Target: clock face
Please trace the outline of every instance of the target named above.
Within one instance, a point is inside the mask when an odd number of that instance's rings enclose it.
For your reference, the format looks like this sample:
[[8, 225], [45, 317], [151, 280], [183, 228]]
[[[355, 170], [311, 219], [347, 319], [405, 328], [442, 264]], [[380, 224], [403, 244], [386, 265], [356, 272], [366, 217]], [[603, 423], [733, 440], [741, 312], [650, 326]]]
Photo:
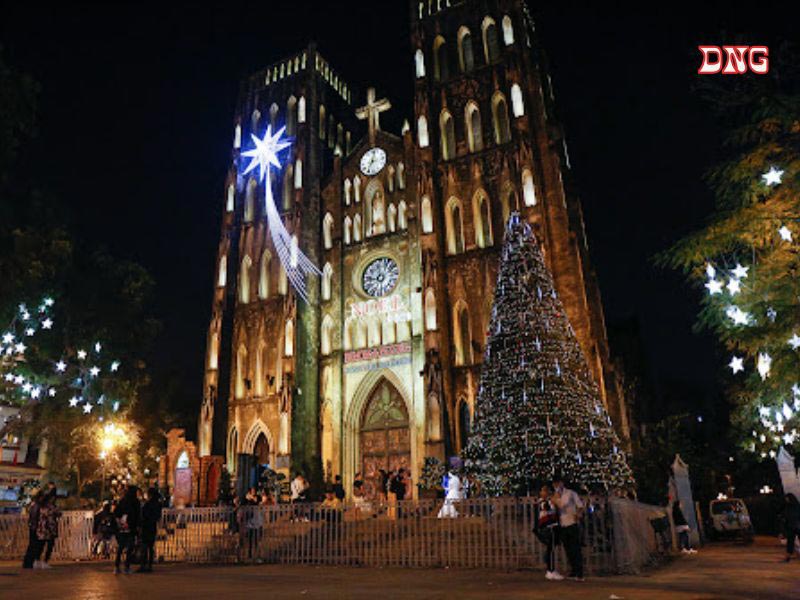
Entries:
[[373, 176], [380, 172], [386, 163], [386, 154], [384, 150], [378, 147], [374, 147], [364, 153], [361, 159], [360, 164], [361, 171], [366, 175]]
[[392, 258], [384, 257], [373, 261], [367, 266], [362, 275], [362, 285], [365, 292], [369, 295], [375, 297], [387, 296], [396, 286], [399, 276], [399, 268], [396, 262]]

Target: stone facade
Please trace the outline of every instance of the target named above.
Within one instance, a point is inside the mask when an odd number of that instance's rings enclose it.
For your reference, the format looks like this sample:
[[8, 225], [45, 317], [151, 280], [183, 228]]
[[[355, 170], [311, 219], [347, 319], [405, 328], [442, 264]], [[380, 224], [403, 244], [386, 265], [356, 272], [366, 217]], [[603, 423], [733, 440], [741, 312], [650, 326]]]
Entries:
[[[236, 117], [231, 167], [225, 189], [199, 434], [199, 454], [209, 455], [224, 442], [228, 467], [235, 475], [240, 454], [257, 455], [257, 462], [281, 470], [302, 470], [315, 483], [342, 473], [347, 488], [360, 470], [374, 490], [378, 470], [408, 465], [415, 481], [425, 456], [443, 457], [460, 451], [471, 423], [505, 223], [510, 211], [519, 211], [535, 228], [566, 311], [621, 438], [628, 439], [627, 416], [609, 357], [600, 293], [589, 260], [580, 203], [572, 185], [568, 155], [544, 61], [528, 11], [521, 0], [449, 1], [410, 3], [412, 54], [409, 58], [409, 83], [414, 86], [413, 122], [405, 124], [400, 136], [380, 130], [379, 115], [389, 104], [368, 93], [367, 105], [312, 46], [245, 81]], [[295, 299], [269, 239], [263, 207], [263, 187], [241, 173], [240, 151], [254, 131], [261, 136], [268, 123], [286, 127], [294, 142], [282, 172], [272, 180], [273, 192], [290, 232], [324, 275], [309, 281], [309, 302]]]
[[176, 507], [213, 505], [217, 502], [219, 491], [219, 483], [224, 463], [223, 457], [207, 455], [200, 457], [194, 442], [186, 441], [184, 429], [175, 428], [166, 433], [167, 443], [166, 453], [160, 457], [158, 480], [160, 489], [167, 492], [172, 505]]

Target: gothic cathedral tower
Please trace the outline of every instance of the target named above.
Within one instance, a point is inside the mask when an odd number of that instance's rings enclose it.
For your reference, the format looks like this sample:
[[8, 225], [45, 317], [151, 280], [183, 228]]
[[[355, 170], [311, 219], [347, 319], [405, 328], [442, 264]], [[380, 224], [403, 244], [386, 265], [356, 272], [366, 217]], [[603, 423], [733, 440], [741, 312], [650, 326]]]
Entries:
[[468, 433], [489, 320], [504, 225], [510, 212], [517, 211], [535, 228], [562, 301], [608, 409], [623, 440], [629, 437], [626, 412], [611, 365], [599, 289], [589, 262], [581, 205], [571, 183], [569, 158], [563, 132], [557, 120], [552, 88], [533, 23], [524, 0], [411, 0], [411, 37], [415, 82], [414, 106], [419, 158], [417, 175], [421, 207], [425, 302], [435, 303], [439, 326], [426, 332], [425, 346], [431, 362], [440, 363], [452, 448], [461, 449]]

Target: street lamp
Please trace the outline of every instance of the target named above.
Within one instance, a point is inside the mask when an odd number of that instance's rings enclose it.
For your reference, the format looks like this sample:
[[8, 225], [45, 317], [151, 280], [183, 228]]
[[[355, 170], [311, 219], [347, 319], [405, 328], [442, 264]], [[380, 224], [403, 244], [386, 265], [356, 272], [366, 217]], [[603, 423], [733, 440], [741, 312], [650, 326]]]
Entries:
[[120, 427], [112, 423], [107, 423], [103, 428], [100, 440], [101, 451], [99, 457], [103, 462], [101, 489], [101, 502], [104, 498], [105, 494], [106, 472], [107, 460], [109, 454], [119, 442], [123, 440], [126, 432]]

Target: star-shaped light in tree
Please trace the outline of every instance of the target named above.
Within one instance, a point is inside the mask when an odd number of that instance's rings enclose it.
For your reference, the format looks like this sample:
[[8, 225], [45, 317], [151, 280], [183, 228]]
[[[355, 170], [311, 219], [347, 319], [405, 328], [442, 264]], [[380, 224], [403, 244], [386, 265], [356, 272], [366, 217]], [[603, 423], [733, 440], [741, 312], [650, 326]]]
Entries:
[[54, 303], [54, 301], [52, 298], [48, 297], [44, 299], [44, 304], [48, 307], [52, 307]]
[[100, 342], [96, 342], [94, 349], [96, 353], [100, 353], [102, 346]]
[[759, 353], [756, 366], [759, 373], [763, 381], [768, 377], [770, 373], [772, 360], [771, 356], [767, 353]]
[[778, 231], [780, 236], [783, 241], [791, 242], [793, 237], [792, 232], [788, 227], [784, 225]]
[[40, 397], [41, 393], [41, 388], [37, 387], [36, 387], [31, 390], [31, 398], [33, 399], [37, 399]]
[[11, 344], [14, 340], [15, 339], [13, 334], [9, 332], [8, 332], [3, 335], [3, 336], [2, 340], [4, 344]]
[[13, 382], [15, 378], [14, 374], [11, 373], [7, 373], [5, 376], [5, 380], [8, 382]]
[[84, 414], [90, 414], [94, 406], [89, 403], [87, 403], [83, 405], [83, 408]]
[[48, 395], [51, 397], [55, 397], [57, 393], [56, 389], [55, 388], [52, 388], [48, 389]]
[[87, 352], [84, 350], [78, 350], [77, 355], [78, 359], [80, 360], [84, 360], [87, 356]]
[[737, 325], [747, 325], [750, 321], [750, 314], [746, 312], [741, 310], [738, 306], [730, 305], [726, 310], [726, 315]]
[[738, 263], [737, 263], [735, 268], [733, 269], [731, 273], [733, 277], [740, 280], [746, 277], [749, 271], [749, 267], [745, 267]]
[[96, 377], [99, 375], [100, 371], [101, 370], [97, 367], [95, 366], [91, 368], [89, 372], [92, 377]]
[[16, 353], [21, 354], [22, 354], [26, 351], [27, 347], [23, 343], [20, 343], [16, 344], [15, 349]]
[[785, 172], [781, 169], [777, 169], [775, 166], [771, 166], [769, 170], [761, 176], [767, 186], [779, 185], [782, 181], [782, 176]]
[[797, 350], [800, 346], [800, 335], [799, 337], [797, 333], [794, 333], [792, 337], [788, 340], [788, 344], [792, 347], [793, 350]]
[[25, 331], [25, 335], [29, 337], [33, 336], [35, 333], [35, 329], [33, 328], [27, 328]]
[[735, 295], [741, 290], [740, 281], [737, 279], [730, 279], [726, 287], [731, 295]]
[[114, 361], [110, 366], [110, 370], [111, 372], [115, 372], [119, 369], [120, 365], [120, 362], [118, 361]]
[[711, 279], [715, 278], [716, 274], [716, 270], [714, 266], [710, 263], [707, 263], [706, 268], [706, 273], [710, 280]]
[[53, 322], [50, 318], [46, 318], [46, 319], [42, 321], [42, 328], [45, 329], [51, 329], [53, 324]]
[[721, 293], [723, 286], [722, 282], [715, 279], [711, 279], [704, 285], [709, 291], [710, 295], [713, 295]]
[[70, 407], [76, 407], [79, 402], [79, 398], [74, 396], [69, 400], [69, 403]]
[[743, 358], [735, 356], [733, 356], [728, 366], [730, 367], [734, 375], [740, 372], [744, 371]]
[[67, 366], [65, 362], [61, 360], [56, 364], [56, 368], [55, 366], [57, 372], [61, 373], [65, 371]]
[[285, 127], [280, 128], [273, 136], [272, 131], [272, 126], [268, 125], [263, 139], [259, 139], [256, 135], [250, 134], [256, 148], [242, 152], [242, 156], [252, 159], [242, 174], [246, 174], [257, 168], [259, 169], [259, 180], [263, 181], [270, 166], [280, 169], [281, 165], [277, 157], [277, 153], [291, 145], [289, 142], [281, 139], [285, 129]]

